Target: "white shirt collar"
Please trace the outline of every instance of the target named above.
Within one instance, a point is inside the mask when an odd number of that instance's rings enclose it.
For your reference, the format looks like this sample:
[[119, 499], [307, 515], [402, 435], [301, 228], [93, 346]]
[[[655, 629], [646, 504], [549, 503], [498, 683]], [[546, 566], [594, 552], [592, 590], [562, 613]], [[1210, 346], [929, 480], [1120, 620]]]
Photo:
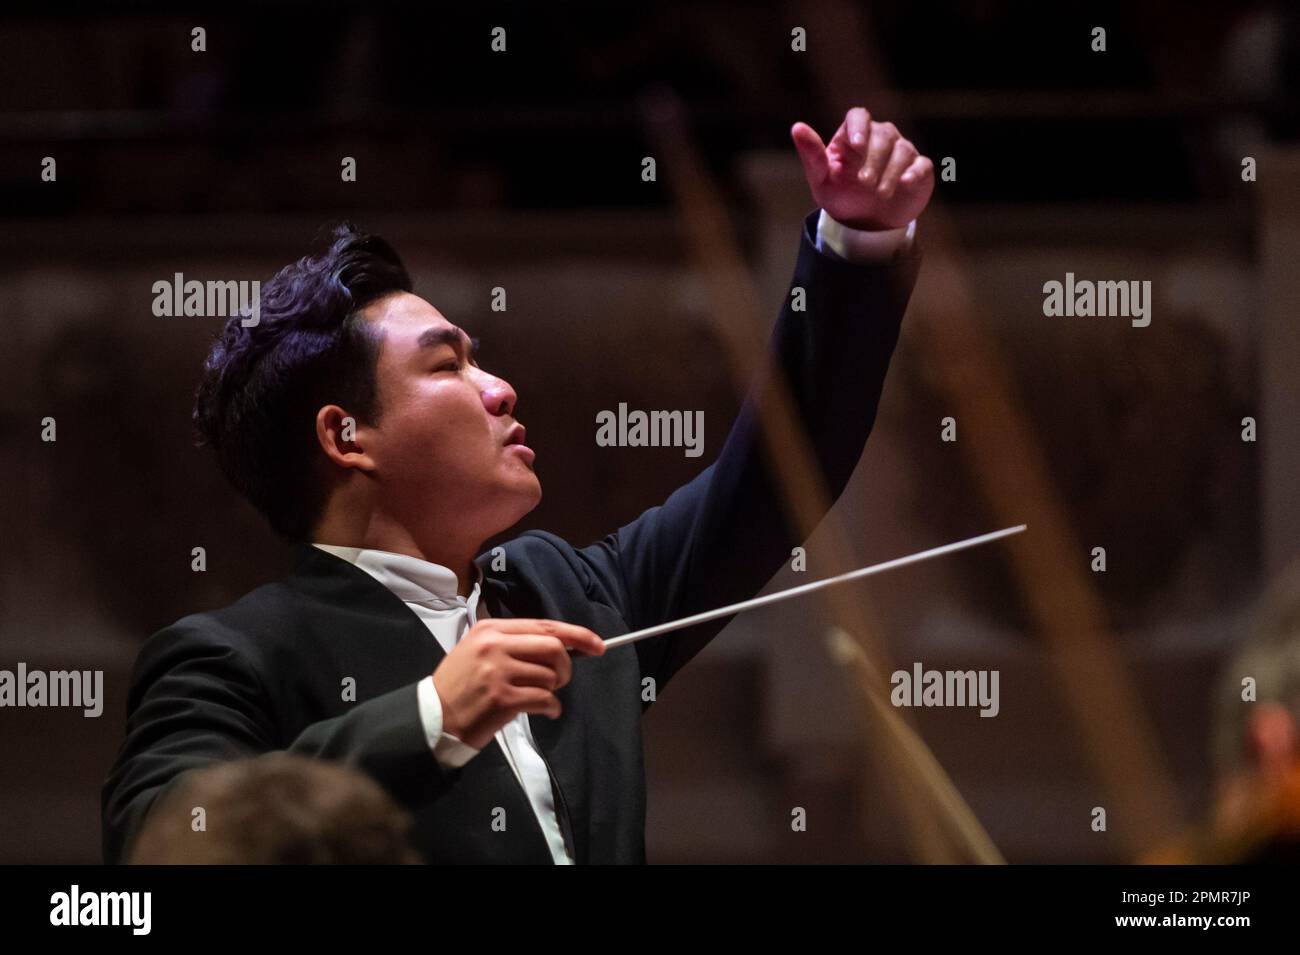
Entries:
[[483, 576], [482, 568], [475, 564], [476, 579], [468, 598], [458, 595], [458, 582], [455, 572], [445, 566], [410, 556], [379, 550], [313, 543], [315, 547], [349, 562], [368, 573], [405, 602], [443, 610], [466, 608], [477, 610]]

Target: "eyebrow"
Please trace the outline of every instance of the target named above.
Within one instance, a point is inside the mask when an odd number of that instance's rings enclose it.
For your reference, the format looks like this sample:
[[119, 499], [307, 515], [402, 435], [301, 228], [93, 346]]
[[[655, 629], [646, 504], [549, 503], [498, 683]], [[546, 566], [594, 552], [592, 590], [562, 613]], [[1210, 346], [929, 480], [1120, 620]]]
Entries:
[[456, 349], [458, 353], [472, 355], [478, 351], [479, 339], [468, 336], [463, 330], [455, 326], [448, 327], [439, 326], [429, 328], [422, 332], [417, 341], [417, 346], [422, 349], [431, 348], [447, 345]]

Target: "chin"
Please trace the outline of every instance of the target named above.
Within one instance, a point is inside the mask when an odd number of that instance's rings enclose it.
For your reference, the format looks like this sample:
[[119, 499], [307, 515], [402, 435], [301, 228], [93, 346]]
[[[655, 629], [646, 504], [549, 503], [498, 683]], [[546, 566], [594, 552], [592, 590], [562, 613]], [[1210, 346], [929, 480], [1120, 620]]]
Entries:
[[530, 511], [537, 507], [543, 496], [540, 479], [535, 477], [532, 485], [533, 489], [531, 500], [527, 510]]
[[495, 512], [495, 519], [489, 520], [489, 526], [484, 529], [484, 539], [506, 532], [536, 508], [541, 499], [540, 485], [534, 484], [531, 490], [514, 489], [510, 495], [508, 503], [503, 503]]
[[520, 519], [537, 507], [543, 496], [540, 481], [535, 475], [525, 482], [520, 482], [513, 491], [512, 497], [517, 515], [516, 520]]

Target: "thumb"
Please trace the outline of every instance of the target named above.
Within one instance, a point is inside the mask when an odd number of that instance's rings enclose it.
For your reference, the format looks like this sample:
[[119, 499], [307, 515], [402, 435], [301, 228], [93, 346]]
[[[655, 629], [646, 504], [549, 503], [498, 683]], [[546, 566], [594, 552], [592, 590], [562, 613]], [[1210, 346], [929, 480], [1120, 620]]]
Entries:
[[813, 128], [799, 121], [791, 129], [791, 137], [802, 162], [809, 185], [813, 188], [819, 187], [829, 176], [829, 165], [823, 140]]

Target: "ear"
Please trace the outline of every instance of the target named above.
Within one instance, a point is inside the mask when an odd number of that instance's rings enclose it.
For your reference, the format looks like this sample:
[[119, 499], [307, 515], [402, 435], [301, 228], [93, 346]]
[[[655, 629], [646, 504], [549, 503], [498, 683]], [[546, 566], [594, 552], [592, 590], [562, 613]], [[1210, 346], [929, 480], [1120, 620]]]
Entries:
[[332, 463], [344, 468], [354, 468], [367, 472], [375, 470], [375, 461], [365, 452], [364, 439], [367, 430], [352, 416], [338, 405], [325, 405], [318, 410], [315, 421], [316, 437], [321, 448]]

